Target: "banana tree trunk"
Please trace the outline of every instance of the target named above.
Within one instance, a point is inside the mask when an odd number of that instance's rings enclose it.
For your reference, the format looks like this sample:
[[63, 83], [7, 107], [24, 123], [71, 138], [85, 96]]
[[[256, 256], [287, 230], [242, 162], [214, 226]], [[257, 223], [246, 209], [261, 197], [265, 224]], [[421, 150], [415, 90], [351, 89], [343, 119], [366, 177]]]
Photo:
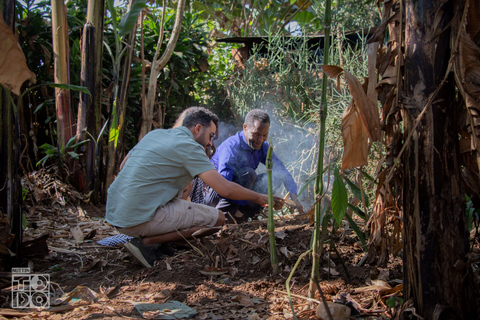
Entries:
[[[95, 197], [98, 193], [99, 182], [97, 183], [99, 169], [96, 165], [100, 165], [99, 156], [99, 149], [96, 141], [101, 127], [101, 95], [103, 32], [103, 28], [105, 5], [105, 1], [93, 0], [88, 0], [87, 20], [84, 26], [81, 47], [81, 81], [80, 85], [88, 88], [92, 96], [82, 92], [80, 95], [77, 120], [77, 143], [86, 139], [91, 139], [85, 146], [84, 156], [80, 158], [79, 164], [76, 168], [75, 180], [74, 183], [78, 190], [85, 192], [93, 190], [96, 184], [97, 190], [92, 193]], [[92, 199], [96, 203], [96, 198]]]
[[[54, 81], [58, 84], [69, 84], [69, 56], [68, 33], [68, 27], [66, 13], [66, 8], [63, 0], [51, 0], [52, 18], [52, 36], [54, 56]], [[70, 93], [68, 89], [55, 88], [55, 94], [58, 146], [61, 151], [65, 145], [73, 135], [73, 131], [72, 110], [70, 100]], [[60, 160], [62, 160], [64, 154], [60, 154]]]
[[[465, 197], [460, 170], [460, 156], [456, 121], [460, 113], [460, 108], [456, 107], [457, 94], [449, 67], [452, 50], [456, 55], [457, 49], [451, 47], [452, 26], [458, 25], [460, 19], [455, 19], [454, 12], [461, 16], [466, 4], [452, 0], [418, 1], [407, 0], [405, 4], [405, 77], [403, 107], [405, 136], [413, 130], [412, 138], [408, 140], [402, 162], [404, 169], [403, 179], [404, 191], [403, 199], [404, 211], [404, 292], [405, 300], [412, 299], [417, 313], [425, 319], [478, 319], [478, 306], [476, 302], [475, 283], [469, 263], [468, 231], [466, 226]], [[453, 38], [457, 38], [457, 33], [453, 31]], [[420, 112], [424, 113], [423, 117], [419, 117]], [[442, 84], [441, 90], [436, 89]], [[443, 77], [448, 80], [443, 83]]]
[[[19, 171], [19, 157], [20, 153], [19, 138], [18, 114], [16, 114], [5, 89], [0, 86], [0, 180], [2, 183], [0, 190], [0, 206], [2, 209], [0, 213], [0, 246], [9, 247], [12, 252], [17, 253], [15, 259], [19, 262], [21, 258], [21, 245], [23, 237], [21, 211], [22, 192], [20, 180]], [[0, 10], [7, 25], [14, 29], [14, 13], [15, 1], [11, 0], [0, 1]], [[0, 268], [6, 265], [9, 255], [0, 254]], [[3, 219], [3, 215], [6, 215], [6, 219]]]

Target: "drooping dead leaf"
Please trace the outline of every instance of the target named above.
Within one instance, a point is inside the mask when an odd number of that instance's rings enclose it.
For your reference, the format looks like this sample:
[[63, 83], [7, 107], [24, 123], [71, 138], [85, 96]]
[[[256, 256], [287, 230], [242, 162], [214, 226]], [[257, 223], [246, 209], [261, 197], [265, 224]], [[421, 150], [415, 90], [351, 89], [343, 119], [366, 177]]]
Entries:
[[368, 135], [364, 127], [355, 107], [351, 103], [345, 110], [342, 120], [342, 136], [344, 145], [344, 149], [342, 161], [342, 170], [349, 169], [358, 166], [362, 166], [368, 164], [368, 156], [369, 148]]
[[0, 18], [0, 83], [17, 95], [20, 95], [20, 88], [25, 81], [29, 79], [34, 82], [36, 81], [36, 77], [34, 73], [29, 70], [26, 64], [25, 57], [10, 27], [5, 22], [2, 15]]
[[370, 101], [367, 96], [362, 86], [358, 80], [348, 71], [344, 71], [346, 80], [353, 98], [353, 100], [364, 125], [371, 141], [378, 141], [380, 137], [380, 121], [376, 101]]
[[[371, 92], [371, 99], [375, 99], [375, 100], [370, 100], [365, 91], [361, 83], [349, 72], [337, 66], [326, 65], [322, 66], [324, 73], [333, 78], [338, 78], [343, 71], [356, 108], [368, 135], [369, 139], [372, 141], [378, 141], [380, 137], [380, 121], [378, 109], [376, 103], [376, 93], [374, 91], [376, 80], [373, 81]], [[373, 44], [372, 48], [376, 46]]]
[[322, 65], [322, 69], [325, 74], [330, 77], [333, 78], [337, 79], [341, 74], [343, 72], [343, 68], [333, 65]]

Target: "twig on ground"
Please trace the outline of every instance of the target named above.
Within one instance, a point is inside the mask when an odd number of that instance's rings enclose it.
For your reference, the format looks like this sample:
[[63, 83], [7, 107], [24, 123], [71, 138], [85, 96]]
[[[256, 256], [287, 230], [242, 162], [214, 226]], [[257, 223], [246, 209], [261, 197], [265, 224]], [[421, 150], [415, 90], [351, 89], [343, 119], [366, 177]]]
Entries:
[[318, 280], [316, 276], [314, 276], [313, 280], [322, 299], [323, 304], [326, 310], [328, 316], [330, 320], [334, 320], [330, 311], [329, 307], [322, 290], [319, 284]]

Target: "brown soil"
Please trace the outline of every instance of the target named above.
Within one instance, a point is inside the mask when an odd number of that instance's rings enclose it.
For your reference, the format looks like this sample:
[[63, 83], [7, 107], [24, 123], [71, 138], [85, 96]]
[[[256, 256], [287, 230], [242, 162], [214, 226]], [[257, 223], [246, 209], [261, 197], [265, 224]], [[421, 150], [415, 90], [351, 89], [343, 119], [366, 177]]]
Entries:
[[[115, 229], [107, 225], [102, 218], [104, 209], [93, 206], [80, 200], [79, 196], [64, 186], [56, 185], [56, 191], [38, 190], [36, 195], [33, 186], [26, 200], [28, 227], [25, 231], [26, 240], [36, 238], [43, 234], [48, 234], [48, 255], [32, 255], [28, 257], [32, 273], [48, 274], [58, 297], [69, 293], [72, 298], [57, 306], [57, 299], [51, 298], [51, 310], [15, 310], [18, 314], [13, 318], [34, 319], [63, 319], [142, 318], [133, 303], [162, 303], [173, 300], [181, 302], [196, 310], [195, 319], [286, 319], [293, 318], [286, 287], [287, 278], [293, 296], [291, 301], [297, 316], [302, 319], [315, 319], [315, 311], [322, 298], [317, 294], [310, 304], [307, 300], [311, 267], [311, 254], [303, 254], [309, 250], [313, 229], [307, 220], [298, 219], [298, 215], [284, 215], [275, 220], [275, 240], [278, 253], [280, 274], [273, 274], [270, 259], [270, 246], [266, 220], [254, 221], [239, 225], [230, 224], [214, 235], [190, 241], [190, 248], [178, 251], [174, 256], [159, 260], [153, 268], [144, 268], [128, 254], [123, 246], [107, 247], [97, 244], [98, 240], [118, 233]], [[396, 310], [388, 308], [385, 303], [388, 295], [401, 296], [398, 285], [402, 278], [402, 264], [399, 258], [391, 258], [385, 269], [363, 264], [365, 253], [354, 233], [343, 227], [328, 236], [322, 254], [319, 281], [326, 300], [347, 303], [352, 309], [352, 317], [356, 315], [368, 316], [372, 319], [389, 319]], [[11, 288], [3, 288], [3, 308], [10, 308]], [[159, 312], [144, 313], [145, 318], [155, 318]], [[3, 287], [7, 287], [7, 281], [3, 277]], [[79, 227], [79, 233], [71, 229]], [[333, 243], [338, 254], [333, 249]]]

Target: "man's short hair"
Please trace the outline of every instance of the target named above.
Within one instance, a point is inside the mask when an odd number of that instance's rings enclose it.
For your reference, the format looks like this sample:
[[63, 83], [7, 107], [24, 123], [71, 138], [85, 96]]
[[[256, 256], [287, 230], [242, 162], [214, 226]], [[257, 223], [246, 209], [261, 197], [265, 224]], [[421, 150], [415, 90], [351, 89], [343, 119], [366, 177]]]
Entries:
[[270, 119], [268, 113], [263, 110], [259, 109], [253, 109], [247, 113], [244, 123], [248, 126], [253, 126], [255, 121], [258, 121], [263, 124], [270, 124]]
[[212, 120], [217, 128], [219, 119], [217, 115], [205, 108], [201, 107], [190, 107], [183, 112], [184, 116], [182, 125], [188, 128], [194, 127], [195, 125], [200, 124], [205, 127], [209, 127]]

